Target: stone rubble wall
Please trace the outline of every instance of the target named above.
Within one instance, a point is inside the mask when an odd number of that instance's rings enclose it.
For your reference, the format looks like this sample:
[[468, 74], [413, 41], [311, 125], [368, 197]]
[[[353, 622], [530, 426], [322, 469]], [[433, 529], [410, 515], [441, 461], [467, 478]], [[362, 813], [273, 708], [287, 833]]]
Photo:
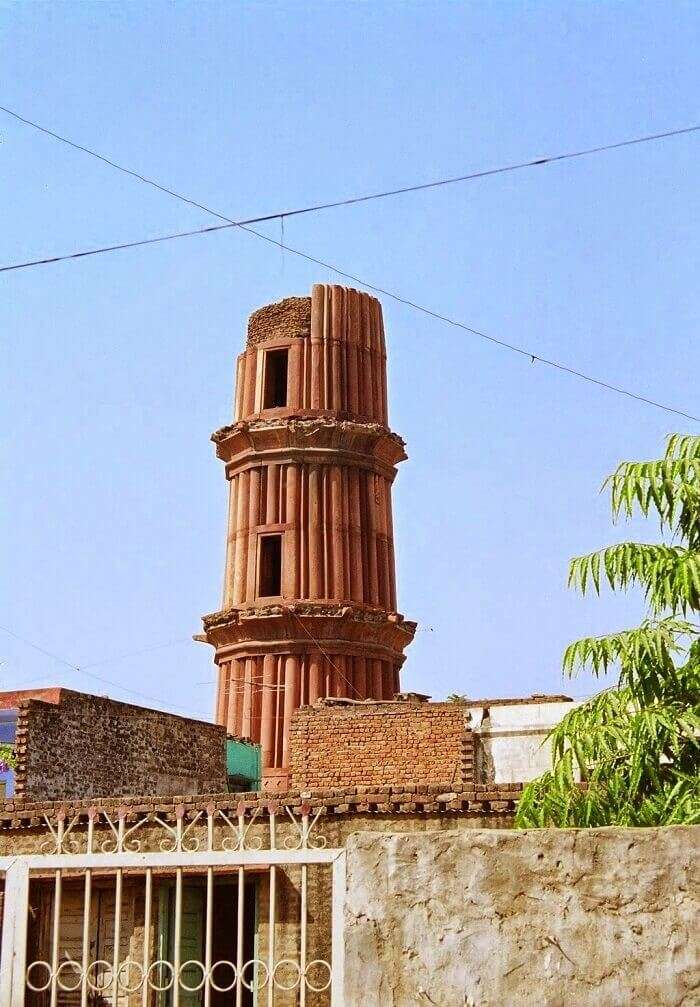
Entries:
[[700, 969], [698, 860], [700, 827], [645, 829], [462, 831], [453, 833], [396, 835], [358, 833], [347, 840], [348, 870], [346, 904], [346, 1007], [558, 1007], [689, 1007], [700, 1004]]
[[266, 305], [258, 309], [251, 314], [248, 321], [247, 343], [251, 347], [270, 340], [283, 340], [309, 336], [311, 325], [311, 297], [300, 297], [288, 297], [278, 302]]
[[31, 699], [20, 702], [15, 746], [17, 754], [16, 795], [38, 801], [64, 800], [137, 794], [164, 795], [176, 793], [193, 795], [227, 790], [225, 727], [62, 688], [57, 703]]

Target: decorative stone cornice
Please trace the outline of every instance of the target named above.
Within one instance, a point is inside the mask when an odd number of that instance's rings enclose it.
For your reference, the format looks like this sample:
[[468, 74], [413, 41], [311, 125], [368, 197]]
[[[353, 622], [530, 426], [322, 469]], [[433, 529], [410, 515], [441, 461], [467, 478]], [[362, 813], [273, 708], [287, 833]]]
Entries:
[[404, 619], [401, 614], [368, 607], [322, 602], [296, 602], [287, 606], [280, 604], [250, 607], [235, 607], [203, 617], [204, 639], [217, 649], [217, 658], [243, 652], [303, 653], [309, 650], [310, 641], [317, 641], [328, 652], [389, 659], [402, 662], [404, 658], [403, 651], [413, 638], [418, 624]]
[[345, 462], [378, 468], [391, 479], [394, 475], [394, 467], [407, 457], [403, 439], [381, 424], [341, 419], [324, 413], [307, 411], [284, 417], [245, 420], [220, 428], [210, 437], [216, 446], [217, 456], [227, 463], [228, 476], [246, 465], [263, 459], [267, 461], [298, 460], [304, 463], [329, 461], [331, 457], [334, 464]]

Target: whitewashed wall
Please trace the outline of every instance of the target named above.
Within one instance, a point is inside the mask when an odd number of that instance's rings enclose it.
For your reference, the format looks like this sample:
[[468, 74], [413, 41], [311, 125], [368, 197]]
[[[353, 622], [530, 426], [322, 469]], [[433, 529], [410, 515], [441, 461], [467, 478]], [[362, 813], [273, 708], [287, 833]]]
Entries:
[[546, 740], [549, 732], [569, 710], [578, 705], [575, 701], [561, 702], [521, 703], [470, 708], [472, 729], [477, 737], [476, 768], [476, 782], [512, 783], [529, 781], [550, 767], [550, 743]]

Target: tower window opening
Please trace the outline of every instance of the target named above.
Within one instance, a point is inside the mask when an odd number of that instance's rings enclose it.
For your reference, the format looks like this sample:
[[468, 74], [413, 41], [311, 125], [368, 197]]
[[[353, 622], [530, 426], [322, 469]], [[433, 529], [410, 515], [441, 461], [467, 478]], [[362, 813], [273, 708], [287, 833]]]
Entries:
[[272, 350], [265, 352], [264, 371], [264, 384], [263, 409], [279, 408], [287, 406], [288, 360], [289, 350], [285, 349]]
[[259, 551], [258, 586], [258, 597], [279, 597], [281, 593], [282, 538], [282, 534], [261, 535]]

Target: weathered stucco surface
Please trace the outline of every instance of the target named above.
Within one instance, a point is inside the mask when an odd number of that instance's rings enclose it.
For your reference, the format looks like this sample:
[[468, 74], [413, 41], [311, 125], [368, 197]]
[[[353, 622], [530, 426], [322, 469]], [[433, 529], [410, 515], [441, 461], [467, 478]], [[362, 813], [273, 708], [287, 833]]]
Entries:
[[484, 831], [400, 835], [358, 834], [347, 839], [348, 881], [346, 900], [346, 1007], [416, 1007], [423, 1004], [457, 1007], [689, 1007], [700, 1004], [700, 919], [698, 895], [698, 853], [700, 826], [659, 829]]
[[471, 715], [470, 726], [477, 739], [476, 779], [478, 783], [525, 781], [533, 779], [551, 767], [551, 742], [548, 737], [550, 731], [577, 703], [573, 701], [553, 702], [549, 699], [542, 703], [516, 701], [512, 703], [496, 703], [476, 709], [467, 704], [466, 707]]

